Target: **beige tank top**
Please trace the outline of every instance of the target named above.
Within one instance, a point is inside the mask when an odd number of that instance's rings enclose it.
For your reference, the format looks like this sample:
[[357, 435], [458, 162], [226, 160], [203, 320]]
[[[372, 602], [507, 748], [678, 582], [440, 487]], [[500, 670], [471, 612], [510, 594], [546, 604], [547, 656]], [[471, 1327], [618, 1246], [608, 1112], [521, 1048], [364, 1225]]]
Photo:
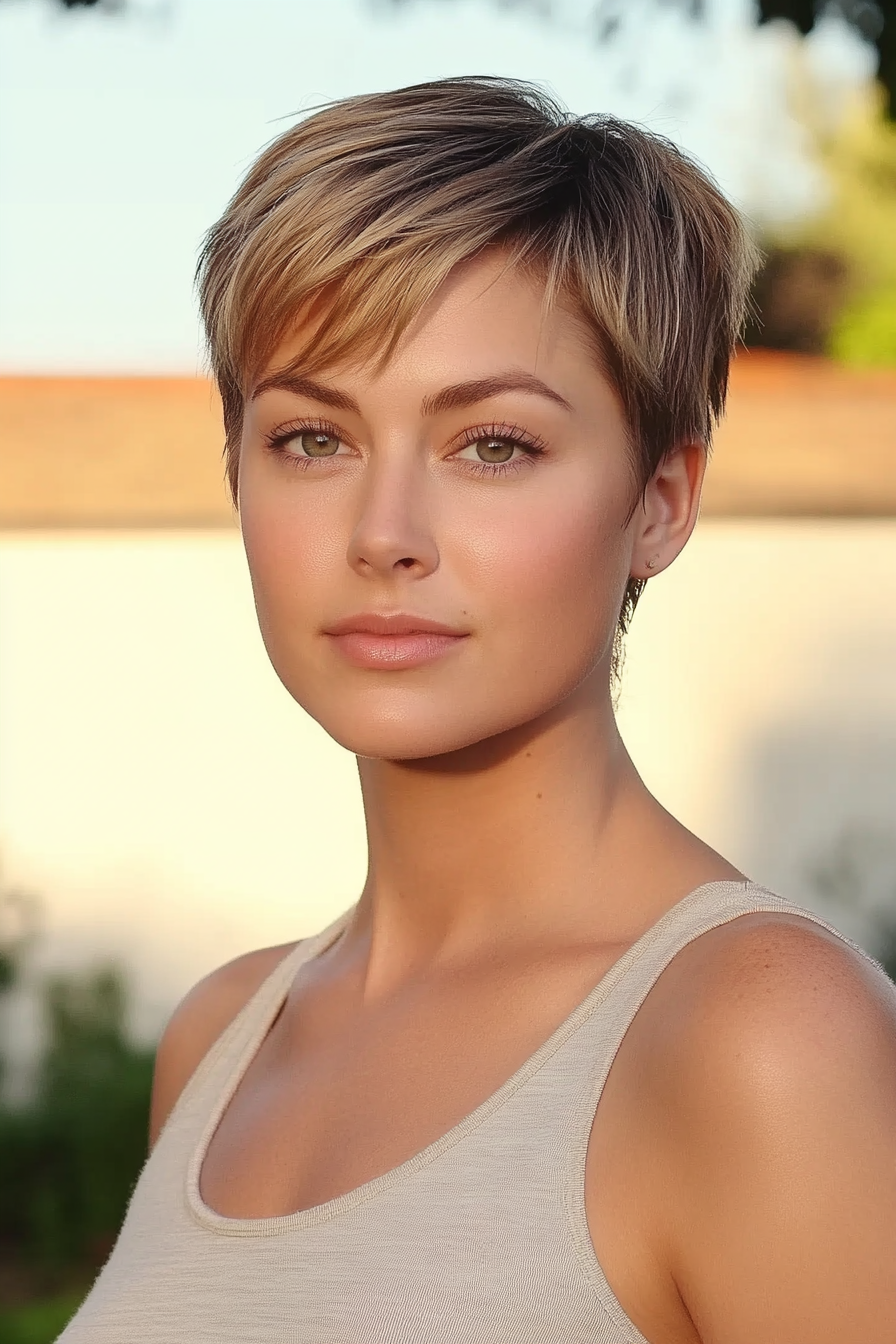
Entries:
[[199, 1173], [208, 1142], [233, 1092], [275, 1018], [297, 971], [336, 940], [353, 909], [287, 955], [212, 1047], [186, 1086], [139, 1178], [118, 1241], [90, 1294], [59, 1340], [65, 1344], [648, 1344], [614, 1296], [593, 1251], [584, 1210], [584, 1164], [593, 1116], [614, 1056], [639, 1006], [675, 953], [712, 928], [755, 910], [804, 915], [877, 963], [825, 920], [751, 882], [716, 881], [703, 885], [677, 903], [625, 953], [543, 1045], [488, 1099], [441, 1138], [400, 1166], [329, 1202], [292, 1215], [258, 1219], [223, 1218], [205, 1205], [199, 1191]]

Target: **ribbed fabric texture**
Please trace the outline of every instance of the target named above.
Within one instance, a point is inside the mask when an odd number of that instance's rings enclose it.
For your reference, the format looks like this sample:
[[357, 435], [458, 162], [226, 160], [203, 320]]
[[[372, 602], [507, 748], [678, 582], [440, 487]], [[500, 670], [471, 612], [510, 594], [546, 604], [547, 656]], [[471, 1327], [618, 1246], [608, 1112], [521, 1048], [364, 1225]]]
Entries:
[[630, 1022], [661, 972], [684, 946], [712, 928], [755, 910], [804, 915], [873, 960], [824, 920], [753, 882], [706, 883], [675, 905], [627, 951], [556, 1031], [502, 1087], [446, 1135], [404, 1164], [345, 1195], [309, 1210], [284, 1217], [248, 1220], [221, 1217], [205, 1206], [199, 1192], [199, 1171], [211, 1134], [302, 966], [336, 940], [352, 910], [287, 955], [205, 1057], [180, 1098], [140, 1176], [116, 1245], [85, 1303], [59, 1339], [66, 1344], [648, 1344], [614, 1297], [594, 1254], [584, 1212], [584, 1165], [591, 1124], [605, 1079]]

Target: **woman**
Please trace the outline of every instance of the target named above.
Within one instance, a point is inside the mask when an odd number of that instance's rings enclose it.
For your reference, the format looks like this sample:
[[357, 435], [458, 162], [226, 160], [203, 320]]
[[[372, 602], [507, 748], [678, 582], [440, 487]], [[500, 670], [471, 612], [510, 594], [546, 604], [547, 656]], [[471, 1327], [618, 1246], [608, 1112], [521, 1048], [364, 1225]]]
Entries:
[[228, 463], [267, 651], [293, 698], [358, 758], [369, 840], [369, 873], [358, 903], [313, 939], [244, 955], [198, 984], [174, 1014], [159, 1048], [149, 1157], [112, 1257], [64, 1338], [68, 1344], [645, 1344], [891, 1344], [896, 1337], [896, 994], [878, 964], [820, 919], [757, 885], [673, 818], [644, 786], [617, 732], [613, 699], [623, 634], [645, 580], [673, 562], [694, 529], [713, 420], [719, 415], [754, 258], [737, 215], [707, 178], [666, 142], [606, 117], [571, 121], [539, 91], [504, 80], [456, 79], [336, 103], [286, 132], [259, 158], [208, 239], [199, 269], [202, 306], [225, 415]]

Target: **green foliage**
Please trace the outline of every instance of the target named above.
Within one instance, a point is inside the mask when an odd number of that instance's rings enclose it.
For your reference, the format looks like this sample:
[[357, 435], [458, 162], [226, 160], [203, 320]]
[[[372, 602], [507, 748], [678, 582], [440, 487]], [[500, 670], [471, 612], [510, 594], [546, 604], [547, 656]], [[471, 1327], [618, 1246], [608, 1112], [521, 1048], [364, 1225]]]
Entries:
[[[126, 1038], [126, 993], [120, 972], [110, 968], [79, 975], [56, 975], [44, 981], [42, 992], [48, 1036], [32, 1096], [24, 1106], [0, 1105], [0, 1266], [5, 1278], [19, 1284], [22, 1296], [58, 1289], [86, 1287], [110, 1251], [146, 1153], [153, 1051], [136, 1047]], [[34, 1340], [40, 1339], [40, 1316], [24, 1314], [17, 1329], [27, 1331], [33, 1318]]]
[[829, 350], [833, 357], [844, 363], [864, 367], [896, 367], [896, 286], [865, 294], [859, 300], [848, 305], [835, 322], [829, 340]]
[[52, 1344], [68, 1323], [80, 1304], [83, 1294], [66, 1293], [52, 1298], [27, 1304], [0, 1312], [0, 1341], [4, 1344]]
[[86, 978], [57, 976], [46, 986], [46, 1004], [49, 1020], [49, 1044], [40, 1070], [35, 1097], [28, 1107], [0, 1114], [0, 1237], [12, 1239], [37, 1263], [52, 1269], [71, 1261], [87, 1263], [103, 1259], [120, 1225], [129, 1195], [145, 1155], [148, 1108], [153, 1064], [152, 1051], [135, 1049], [126, 1039], [122, 1028], [125, 1005], [123, 984], [118, 973], [106, 969]]
[[886, 118], [881, 88], [873, 84], [856, 92], [848, 108], [832, 123], [822, 91], [813, 80], [800, 51], [794, 54], [791, 94], [793, 109], [812, 145], [814, 157], [828, 184], [828, 199], [815, 215], [762, 240], [770, 262], [758, 281], [754, 297], [760, 320], [749, 334], [751, 343], [827, 354], [854, 365], [896, 367], [896, 125]]
[[817, 159], [831, 186], [828, 206], [804, 226], [807, 237], [833, 248], [850, 261], [861, 284], [873, 288], [896, 283], [896, 125], [884, 119], [881, 89], [872, 85], [857, 93], [842, 119], [832, 127], [827, 123], [824, 106], [811, 105], [808, 90], [803, 89], [800, 110], [804, 125], [813, 137]]

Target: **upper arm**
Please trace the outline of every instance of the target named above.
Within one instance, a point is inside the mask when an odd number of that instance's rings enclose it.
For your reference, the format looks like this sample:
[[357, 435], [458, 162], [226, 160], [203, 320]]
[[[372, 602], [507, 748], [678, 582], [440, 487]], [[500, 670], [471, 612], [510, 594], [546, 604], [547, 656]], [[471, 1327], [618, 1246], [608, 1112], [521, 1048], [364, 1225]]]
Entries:
[[279, 962], [295, 944], [291, 944], [250, 952], [220, 967], [195, 985], [175, 1009], [160, 1039], [156, 1055], [150, 1111], [150, 1149], [154, 1144], [186, 1084], [207, 1052]]
[[889, 1344], [896, 1339], [896, 987], [848, 946], [803, 920], [771, 916], [712, 932], [690, 960], [691, 982], [681, 982], [688, 1009], [671, 1017], [662, 1060], [663, 1138], [671, 1183], [663, 1195], [673, 1212], [668, 1223], [669, 1267], [703, 1344], [846, 1344]]

